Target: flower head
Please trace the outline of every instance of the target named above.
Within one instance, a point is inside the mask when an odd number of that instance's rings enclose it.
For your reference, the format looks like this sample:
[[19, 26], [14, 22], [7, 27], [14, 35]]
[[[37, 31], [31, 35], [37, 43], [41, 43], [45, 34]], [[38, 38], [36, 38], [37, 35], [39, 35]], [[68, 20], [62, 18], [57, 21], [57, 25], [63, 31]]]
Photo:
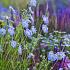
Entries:
[[25, 30], [24, 31], [25, 36], [27, 36], [29, 38], [33, 37], [31, 36], [33, 35], [31, 30], [27, 29]]
[[11, 45], [14, 49], [16, 47], [17, 43], [16, 41], [12, 40], [11, 43]]
[[29, 24], [27, 23], [31, 22], [27, 19], [28, 20], [23, 19], [22, 22], [23, 29], [24, 28], [28, 28], [29, 26]]
[[47, 18], [44, 14], [42, 17], [45, 24], [48, 24], [49, 23], [48, 16]]
[[14, 27], [10, 26], [8, 30], [9, 34], [12, 36], [15, 34]]
[[6, 30], [4, 28], [0, 28], [0, 33], [1, 35], [5, 35], [6, 34]]
[[42, 29], [44, 33], [48, 33], [48, 28], [44, 23], [42, 26]]
[[57, 59], [57, 55], [52, 52], [54, 51], [50, 51], [48, 55], [48, 60], [52, 61], [56, 61]]
[[65, 54], [64, 52], [57, 52], [56, 55], [58, 56], [58, 60], [60, 60], [64, 59], [66, 55]]

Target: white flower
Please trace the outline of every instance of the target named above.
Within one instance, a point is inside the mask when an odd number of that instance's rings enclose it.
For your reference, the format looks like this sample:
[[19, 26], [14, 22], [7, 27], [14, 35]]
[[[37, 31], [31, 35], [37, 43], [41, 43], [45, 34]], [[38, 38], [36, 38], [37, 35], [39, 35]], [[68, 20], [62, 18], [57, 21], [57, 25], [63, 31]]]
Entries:
[[28, 22], [29, 23], [30, 22], [27, 18], [26, 20], [24, 19], [23, 18], [22, 23], [23, 28], [28, 28], [29, 26]]
[[22, 47], [23, 46], [19, 45], [18, 50], [18, 54], [21, 55], [22, 55]]
[[36, 7], [37, 1], [35, 0], [30, 0], [29, 5], [32, 6]]
[[35, 34], [36, 34], [36, 30], [37, 31], [35, 27], [33, 25], [31, 28], [32, 33]]
[[58, 60], [60, 60], [64, 59], [66, 55], [65, 54], [64, 52], [57, 52], [56, 55], [58, 56]]
[[14, 49], [16, 47], [17, 43], [16, 41], [12, 40], [11, 43], [11, 45]]
[[12, 36], [15, 34], [14, 27], [10, 26], [8, 29], [9, 34]]
[[43, 15], [42, 17], [45, 24], [48, 24], [49, 22], [49, 20], [47, 16]]
[[0, 29], [0, 34], [3, 35], [5, 35], [6, 34], [6, 30], [3, 28]]
[[25, 36], [27, 36], [29, 38], [33, 37], [31, 36], [33, 35], [31, 30], [27, 29], [25, 30], [24, 31]]
[[44, 23], [42, 26], [42, 29], [44, 33], [48, 33], [48, 28]]

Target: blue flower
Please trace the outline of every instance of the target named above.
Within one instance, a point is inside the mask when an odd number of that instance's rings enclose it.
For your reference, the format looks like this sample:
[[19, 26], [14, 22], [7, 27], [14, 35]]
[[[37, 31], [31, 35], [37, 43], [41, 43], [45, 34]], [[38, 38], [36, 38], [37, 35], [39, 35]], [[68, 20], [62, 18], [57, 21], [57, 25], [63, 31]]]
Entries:
[[16, 48], [17, 44], [17, 42], [13, 40], [11, 42], [11, 46], [14, 48]]
[[42, 30], [44, 33], [48, 33], [48, 29], [47, 25], [43, 24], [42, 26]]
[[35, 34], [36, 34], [36, 30], [37, 31], [35, 27], [33, 25], [31, 28], [32, 33]]
[[8, 30], [9, 34], [12, 36], [15, 34], [14, 27], [10, 26]]
[[56, 61], [58, 59], [57, 55], [52, 52], [54, 51], [50, 51], [48, 55], [48, 60], [51, 61]]
[[25, 30], [24, 31], [25, 36], [27, 36], [29, 38], [33, 37], [31, 36], [33, 35], [31, 30], [27, 29]]
[[1, 28], [0, 31], [0, 35], [4, 35], [3, 36], [6, 34], [6, 30], [3, 28]]
[[28, 28], [29, 26], [29, 24], [27, 23], [31, 22], [27, 19], [28, 20], [22, 19], [22, 24], [23, 28]]
[[18, 50], [18, 54], [21, 55], [22, 55], [22, 47], [23, 46], [19, 45]]
[[60, 60], [64, 59], [66, 55], [65, 54], [64, 52], [57, 52], [56, 55], [58, 56], [58, 60]]
[[45, 24], [48, 24], [49, 22], [49, 20], [47, 16], [43, 15], [42, 17]]

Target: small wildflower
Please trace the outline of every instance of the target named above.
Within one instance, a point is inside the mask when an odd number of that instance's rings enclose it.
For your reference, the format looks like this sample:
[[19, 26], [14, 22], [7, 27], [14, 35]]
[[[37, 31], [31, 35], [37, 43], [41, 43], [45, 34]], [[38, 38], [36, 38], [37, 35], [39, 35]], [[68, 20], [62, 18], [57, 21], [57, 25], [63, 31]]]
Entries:
[[52, 52], [54, 51], [50, 51], [48, 55], [48, 60], [52, 61], [56, 61], [57, 59], [57, 55]]
[[44, 23], [42, 26], [42, 29], [44, 33], [48, 33], [48, 28]]
[[48, 17], [44, 15], [42, 17], [45, 24], [48, 24], [49, 22]]
[[28, 29], [24, 30], [25, 37], [26, 36], [29, 38], [33, 37], [32, 36], [32, 31]]
[[57, 52], [56, 55], [58, 56], [58, 60], [60, 60], [64, 59], [66, 55], [65, 54], [64, 52]]
[[6, 30], [4, 28], [0, 28], [0, 34], [4, 36], [6, 34]]
[[29, 24], [29, 20], [27, 20], [23, 19], [22, 22], [23, 29], [24, 28], [28, 28], [29, 26], [28, 22]]
[[8, 30], [9, 34], [12, 36], [15, 34], [14, 27], [10, 26]]
[[16, 48], [17, 44], [17, 42], [13, 40], [11, 42], [11, 46], [14, 48]]

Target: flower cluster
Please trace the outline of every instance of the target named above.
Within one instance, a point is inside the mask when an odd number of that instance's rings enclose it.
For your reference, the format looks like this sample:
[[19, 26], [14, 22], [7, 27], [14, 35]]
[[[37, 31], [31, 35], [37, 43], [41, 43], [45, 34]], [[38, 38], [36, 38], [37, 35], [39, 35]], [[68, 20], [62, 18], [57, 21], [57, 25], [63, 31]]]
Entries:
[[50, 51], [48, 54], [48, 60], [53, 61], [60, 60], [64, 59], [66, 55], [65, 54], [64, 52], [57, 52], [55, 55], [53, 51]]

